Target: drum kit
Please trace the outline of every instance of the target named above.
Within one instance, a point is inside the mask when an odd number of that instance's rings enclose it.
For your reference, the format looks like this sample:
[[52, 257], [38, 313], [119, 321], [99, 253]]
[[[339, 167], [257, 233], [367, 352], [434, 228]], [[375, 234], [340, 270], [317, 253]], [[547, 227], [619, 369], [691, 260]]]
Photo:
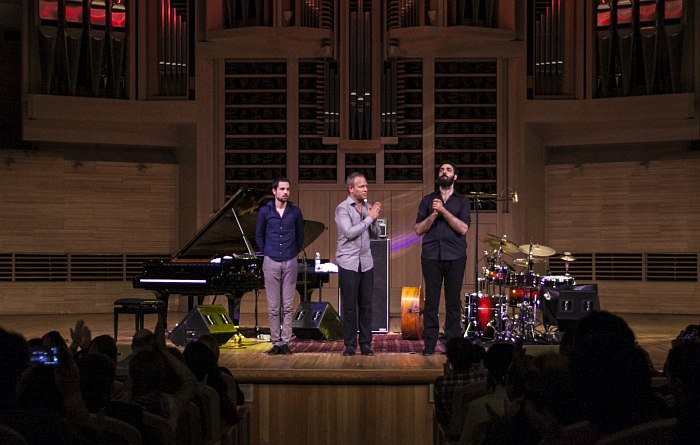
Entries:
[[547, 290], [575, 284], [575, 280], [569, 273], [569, 263], [577, 259], [569, 252], [564, 252], [559, 258], [565, 262], [565, 275], [538, 274], [537, 270], [549, 271], [549, 258], [556, 254], [555, 249], [534, 243], [518, 245], [507, 239], [506, 235], [500, 236], [489, 234], [482, 241], [492, 249], [484, 252], [482, 274], [478, 281], [478, 292], [465, 294], [463, 320], [465, 337], [507, 341], [535, 341], [541, 339], [544, 333], [537, 330], [543, 325], [538, 317], [538, 310]]

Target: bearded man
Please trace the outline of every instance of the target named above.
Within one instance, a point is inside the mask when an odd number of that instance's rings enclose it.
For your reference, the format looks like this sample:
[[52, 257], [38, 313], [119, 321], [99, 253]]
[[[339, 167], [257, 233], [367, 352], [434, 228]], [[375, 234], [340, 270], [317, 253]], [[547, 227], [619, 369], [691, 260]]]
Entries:
[[438, 312], [441, 289], [444, 282], [445, 304], [445, 332], [446, 340], [461, 336], [461, 300], [460, 296], [466, 265], [467, 256], [466, 234], [470, 225], [470, 204], [467, 198], [454, 190], [454, 183], [458, 178], [454, 165], [447, 163], [440, 165], [437, 181], [439, 190], [422, 197], [416, 218], [415, 231], [418, 236], [422, 236], [421, 266], [425, 284], [424, 331], [424, 344], [423, 355], [434, 355], [439, 333], [439, 319]]

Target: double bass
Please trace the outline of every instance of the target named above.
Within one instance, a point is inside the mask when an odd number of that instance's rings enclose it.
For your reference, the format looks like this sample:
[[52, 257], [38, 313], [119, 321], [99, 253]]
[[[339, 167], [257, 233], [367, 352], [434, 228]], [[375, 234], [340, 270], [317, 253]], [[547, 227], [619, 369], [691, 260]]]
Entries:
[[419, 340], [423, 338], [423, 317], [422, 313], [424, 306], [424, 299], [422, 296], [421, 287], [403, 287], [401, 297], [401, 331], [403, 339]]

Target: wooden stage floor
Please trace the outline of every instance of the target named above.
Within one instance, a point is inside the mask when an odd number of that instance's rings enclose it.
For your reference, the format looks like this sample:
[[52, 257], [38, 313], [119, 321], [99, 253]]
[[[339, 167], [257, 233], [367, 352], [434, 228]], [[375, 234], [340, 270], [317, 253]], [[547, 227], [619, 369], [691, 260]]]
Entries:
[[[445, 357], [439, 354], [427, 357], [414, 353], [378, 353], [371, 357], [359, 356], [345, 357], [338, 353], [299, 353], [289, 356], [269, 356], [265, 354], [271, 343], [248, 337], [243, 343], [243, 347], [236, 347], [231, 341], [222, 348], [221, 365], [230, 368], [239, 381], [252, 383], [269, 382], [291, 383], [295, 381], [304, 382], [318, 379], [351, 383], [363, 381], [370, 383], [415, 383], [432, 381], [436, 376], [441, 374]], [[649, 353], [656, 368], [661, 369], [672, 340], [686, 325], [700, 322], [700, 315], [620, 314], [626, 320], [636, 334], [638, 341]], [[104, 334], [113, 335], [113, 323], [112, 314], [62, 315], [0, 315], [0, 327], [23, 334], [27, 338], [38, 337], [50, 330], [58, 330], [65, 338], [69, 338], [69, 330], [77, 319], [83, 319], [91, 329], [93, 336]], [[133, 319], [128, 315], [121, 318], [118, 343], [123, 354], [127, 354], [133, 327]], [[254, 326], [253, 314], [243, 314], [242, 326]], [[400, 332], [400, 319], [394, 317], [391, 321], [391, 332]], [[168, 317], [171, 322], [184, 318], [184, 313], [170, 312]], [[155, 322], [155, 316], [146, 316], [146, 327], [152, 327]]]

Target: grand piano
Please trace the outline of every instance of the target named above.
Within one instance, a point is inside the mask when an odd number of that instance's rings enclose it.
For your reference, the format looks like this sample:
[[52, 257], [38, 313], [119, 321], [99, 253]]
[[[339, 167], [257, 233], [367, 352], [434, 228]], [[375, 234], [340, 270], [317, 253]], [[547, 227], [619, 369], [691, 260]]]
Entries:
[[[163, 300], [167, 305], [170, 295], [187, 296], [191, 307], [193, 298], [197, 297], [200, 303], [207, 295], [225, 295], [228, 300], [229, 315], [238, 326], [241, 298], [249, 291], [256, 292], [264, 287], [262, 268], [263, 257], [255, 254], [260, 250], [255, 244], [255, 230], [259, 207], [274, 197], [270, 192], [257, 189], [238, 189], [216, 214], [212, 217], [168, 260], [146, 262], [140, 275], [133, 277], [133, 287], [153, 291], [158, 299]], [[313, 290], [320, 288], [330, 280], [328, 272], [315, 272], [312, 258], [307, 260], [302, 250], [297, 286], [302, 302], [310, 301]], [[314, 241], [326, 228], [324, 224], [316, 221], [305, 221], [305, 247]], [[257, 304], [256, 300], [256, 326], [257, 322]]]

